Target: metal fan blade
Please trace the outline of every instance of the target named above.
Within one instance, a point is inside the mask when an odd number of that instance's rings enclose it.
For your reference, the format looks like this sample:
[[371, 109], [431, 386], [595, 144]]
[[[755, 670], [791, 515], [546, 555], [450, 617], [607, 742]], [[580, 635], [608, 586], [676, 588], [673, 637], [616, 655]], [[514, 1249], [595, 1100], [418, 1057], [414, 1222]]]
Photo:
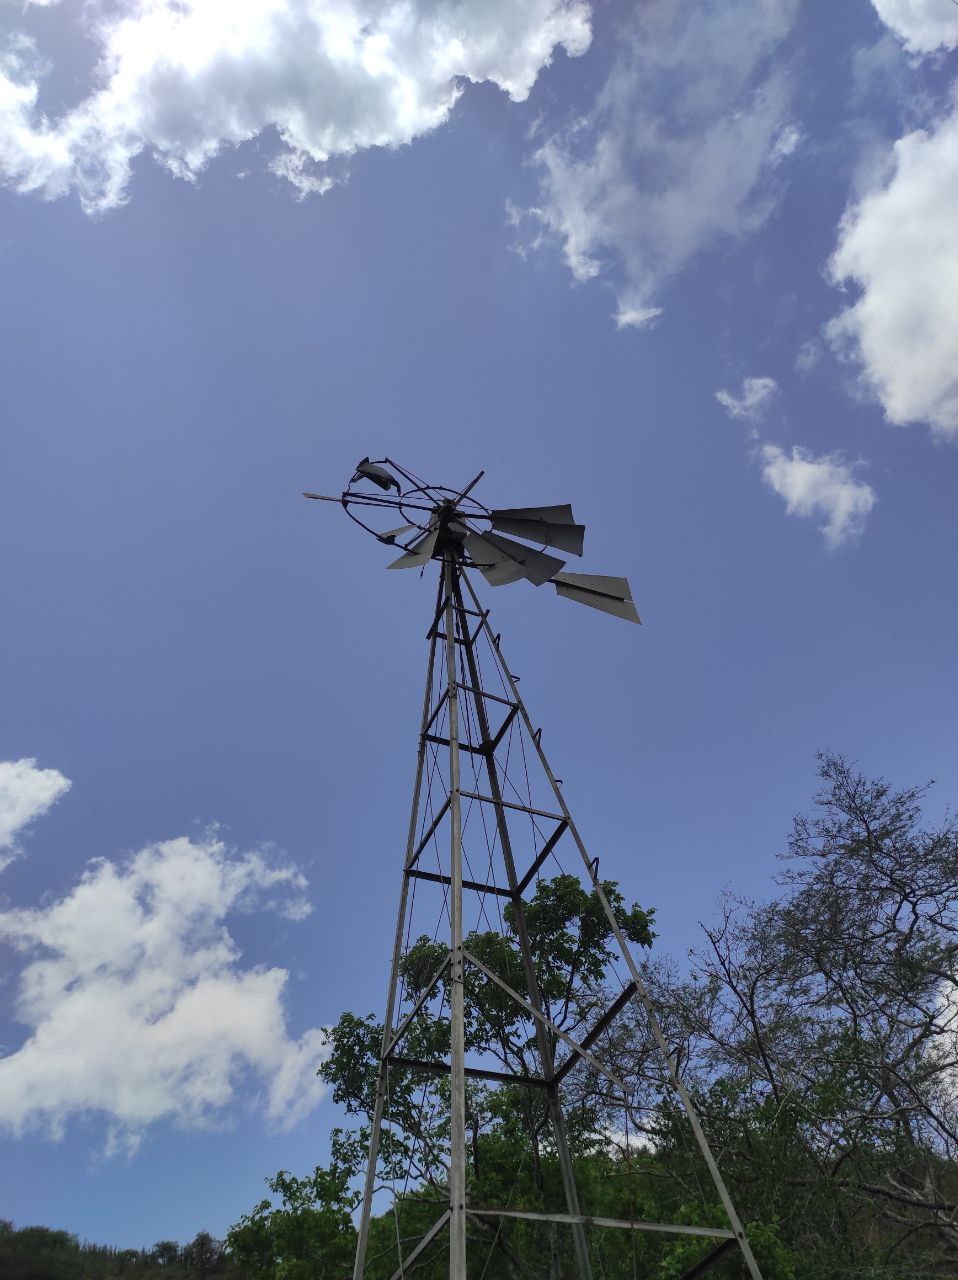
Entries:
[[[568, 522], [558, 523], [541, 518], [537, 515], [521, 516], [516, 512], [492, 511], [491, 516], [492, 527], [497, 530], [535, 542], [548, 545], [578, 556], [583, 554], [584, 526]], [[531, 512], [554, 510], [571, 512], [571, 508], [552, 508], [530, 509]]]
[[642, 622], [635, 608], [627, 578], [573, 573], [558, 573], [552, 580], [559, 595], [636, 623]]
[[380, 465], [370, 462], [368, 457], [363, 459], [357, 464], [351, 483], [362, 477], [370, 480], [382, 490], [387, 491], [394, 487], [401, 493], [401, 487], [398, 481], [390, 472]]
[[554, 577], [564, 566], [564, 562], [517, 542], [491, 534], [469, 533], [465, 539], [466, 550], [491, 586], [504, 585], [524, 578], [538, 586]]
[[570, 504], [512, 509], [499, 509], [493, 510], [489, 513], [494, 519], [499, 518], [527, 520], [538, 520], [553, 524], [573, 525], [575, 522]]
[[438, 529], [428, 532], [414, 544], [411, 549], [386, 567], [390, 569], [421, 568], [426, 565], [432, 557], [438, 537]]
[[389, 544], [394, 544], [400, 537], [416, 528], [413, 524], [407, 524], [398, 528], [377, 535], [380, 541]]

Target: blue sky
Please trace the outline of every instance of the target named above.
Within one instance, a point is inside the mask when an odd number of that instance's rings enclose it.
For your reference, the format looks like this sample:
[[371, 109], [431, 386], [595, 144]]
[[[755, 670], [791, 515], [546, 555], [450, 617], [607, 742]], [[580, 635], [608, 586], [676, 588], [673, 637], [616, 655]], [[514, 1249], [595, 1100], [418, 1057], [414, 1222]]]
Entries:
[[128, 1246], [224, 1229], [260, 1197], [265, 1175], [321, 1160], [336, 1110], [314, 1082], [323, 1026], [345, 1009], [381, 1009], [409, 794], [432, 583], [383, 571], [384, 550], [301, 489], [338, 490], [360, 456], [391, 454], [437, 483], [458, 484], [485, 468], [480, 497], [498, 506], [572, 501], [587, 531], [585, 571], [628, 574], [644, 625], [641, 631], [521, 585], [483, 593], [584, 835], [629, 896], [658, 909], [661, 951], [682, 957], [724, 887], [767, 895], [793, 812], [809, 803], [816, 749], [834, 748], [900, 784], [936, 778], [932, 812], [954, 799], [958, 379], [958, 9], [948, 0], [735, 0], [590, 6], [577, 0], [338, 4], [247, 0], [224, 9], [207, 0], [25, 5], [0, 9], [0, 352], [4, 715], [0, 724], [0, 950], [1, 1214]]

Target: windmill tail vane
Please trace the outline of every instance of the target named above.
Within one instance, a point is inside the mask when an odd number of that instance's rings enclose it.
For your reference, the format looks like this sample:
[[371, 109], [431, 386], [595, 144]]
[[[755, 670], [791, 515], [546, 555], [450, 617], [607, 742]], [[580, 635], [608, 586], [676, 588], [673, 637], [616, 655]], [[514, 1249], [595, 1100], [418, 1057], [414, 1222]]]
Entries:
[[[698, 1239], [702, 1249], [680, 1280], [693, 1280], [736, 1253], [750, 1280], [763, 1277], [608, 893], [581, 835], [518, 688], [470, 576], [474, 569], [494, 588], [516, 582], [551, 583], [560, 597], [639, 623], [627, 578], [566, 571], [564, 555], [582, 556], [585, 533], [568, 504], [488, 509], [472, 494], [483, 472], [462, 489], [431, 485], [389, 459], [362, 458], [340, 497], [306, 493], [306, 497], [339, 504], [357, 525], [400, 554], [387, 567], [425, 569], [435, 559], [441, 572], [428, 636], [428, 656], [410, 820], [400, 869], [400, 889], [352, 1280], [365, 1280], [376, 1197], [392, 1182], [395, 1230], [375, 1240], [395, 1257], [395, 1269], [380, 1256], [374, 1274], [402, 1280], [422, 1265], [437, 1267], [452, 1280], [485, 1277], [497, 1246], [513, 1227], [543, 1234], [543, 1277], [592, 1280], [594, 1262], [606, 1274], [600, 1239], [609, 1230]], [[581, 1200], [575, 1150], [566, 1119], [570, 1098], [589, 1074], [600, 1080], [624, 1118], [626, 1145], [641, 1116], [654, 1117], [650, 1078], [625, 1080], [607, 1061], [613, 1026], [627, 1011], [657, 1062], [661, 1092], [674, 1096], [728, 1224], [722, 1227], [644, 1220], [595, 1216]], [[541, 976], [552, 962], [526, 918], [531, 898], [570, 854], [580, 883], [601, 911], [614, 952], [610, 989], [592, 992], [573, 1020], [551, 1008]], [[517, 1194], [518, 1180], [502, 1205], [477, 1202], [479, 1190], [468, 1161], [467, 1116], [502, 1090], [511, 1090], [538, 1119], [525, 1135], [530, 1144], [546, 1133], [557, 1179]], [[443, 1112], [446, 1124], [412, 1139], [404, 1176], [397, 1176], [393, 1132], [393, 1099], [400, 1076], [404, 1089], [421, 1080], [422, 1101]], [[409, 1189], [432, 1160], [444, 1198], [431, 1225], [410, 1227], [435, 1200], [411, 1197]], [[497, 994], [497, 1017], [510, 1023], [509, 1037], [483, 1037], [476, 1028], [484, 1013], [479, 991]], [[490, 936], [507, 944], [519, 967], [500, 972], [481, 942]]]

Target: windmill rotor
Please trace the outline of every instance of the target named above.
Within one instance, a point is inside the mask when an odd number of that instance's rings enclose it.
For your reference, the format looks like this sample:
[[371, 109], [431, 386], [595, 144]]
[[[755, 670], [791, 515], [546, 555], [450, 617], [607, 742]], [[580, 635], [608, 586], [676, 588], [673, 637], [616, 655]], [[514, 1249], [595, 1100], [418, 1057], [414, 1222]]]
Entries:
[[[429, 484], [388, 457], [376, 460], [365, 457], [357, 464], [347, 487], [338, 498], [307, 492], [305, 497], [340, 503], [352, 520], [382, 543], [399, 548], [402, 553], [386, 567], [393, 569], [424, 569], [432, 559], [441, 561], [449, 552], [463, 568], [476, 568], [491, 587], [499, 587], [523, 580], [537, 586], [552, 583], [558, 596], [636, 623], [641, 622], [625, 577], [566, 572], [566, 562], [552, 551], [577, 556], [583, 555], [585, 527], [575, 521], [570, 503], [516, 508], [488, 508], [470, 493], [485, 473], [481, 472], [461, 490]], [[396, 516], [404, 523], [395, 526]]]

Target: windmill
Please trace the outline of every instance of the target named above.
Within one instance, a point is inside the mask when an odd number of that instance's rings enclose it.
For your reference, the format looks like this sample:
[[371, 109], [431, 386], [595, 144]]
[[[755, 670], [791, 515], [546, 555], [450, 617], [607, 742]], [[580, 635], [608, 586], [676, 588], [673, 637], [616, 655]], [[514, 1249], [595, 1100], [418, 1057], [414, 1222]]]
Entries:
[[[682, 1280], [702, 1275], [731, 1253], [738, 1252], [751, 1280], [761, 1280], [760, 1270], [673, 1056], [623, 929], [577, 827], [509, 667], [470, 576], [474, 569], [492, 588], [519, 582], [553, 586], [558, 596], [639, 624], [640, 620], [626, 578], [567, 571], [562, 554], [582, 556], [585, 532], [568, 505], [488, 509], [472, 495], [482, 471], [463, 490], [431, 485], [390, 459], [372, 461], [366, 457], [339, 497], [305, 493], [308, 498], [339, 503], [356, 524], [399, 553], [386, 567], [424, 571], [435, 561], [439, 568], [438, 592], [427, 635], [429, 647], [412, 807], [406, 843], [353, 1280], [363, 1280], [384, 1124], [389, 1125], [390, 1083], [397, 1073], [448, 1080], [447, 1197], [434, 1221], [400, 1262], [392, 1280], [398, 1280], [449, 1232], [449, 1280], [466, 1280], [467, 1224], [477, 1229], [517, 1219], [545, 1224], [550, 1232], [564, 1231], [578, 1280], [592, 1280], [589, 1231], [663, 1232], [702, 1238], [704, 1251]], [[580, 1201], [563, 1103], [566, 1080], [587, 1069], [624, 1094], [626, 1085], [601, 1059], [602, 1043], [625, 1007], [636, 1004], [729, 1222], [724, 1228], [590, 1216]], [[528, 922], [528, 896], [561, 844], [572, 849], [582, 863], [580, 878], [599, 904], [621, 966], [621, 991], [595, 1013], [585, 1034], [564, 1031], [544, 994]], [[530, 1090], [543, 1100], [560, 1175], [564, 1208], [472, 1204], [467, 1187], [467, 1090], [480, 1087]], [[467, 988], [478, 980], [528, 1023], [535, 1067], [472, 1058], [466, 1024]], [[481, 919], [495, 935], [494, 910], [521, 958], [517, 987], [470, 949], [467, 924]], [[409, 983], [406, 968], [415, 911], [449, 928], [435, 971]], [[417, 1026], [441, 1016], [448, 1027], [448, 1050], [426, 1059], [411, 1056], [403, 1047]]]

